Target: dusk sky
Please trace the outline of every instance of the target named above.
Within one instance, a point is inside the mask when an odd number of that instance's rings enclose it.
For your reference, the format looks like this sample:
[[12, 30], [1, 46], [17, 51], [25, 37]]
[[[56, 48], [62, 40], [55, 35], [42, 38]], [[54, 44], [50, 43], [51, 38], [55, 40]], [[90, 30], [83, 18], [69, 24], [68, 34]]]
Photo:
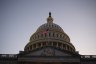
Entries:
[[54, 20], [53, 22], [59, 25], [70, 38], [72, 44], [75, 46], [77, 52], [78, 50], [80, 54], [85, 55], [96, 55], [96, 0], [0, 0], [0, 54], [16, 54], [20, 52], [18, 51], [23, 51], [26, 44], [28, 43], [31, 36], [37, 29], [38, 27], [47, 22], [46, 20], [49, 15], [49, 12], [51, 12]]

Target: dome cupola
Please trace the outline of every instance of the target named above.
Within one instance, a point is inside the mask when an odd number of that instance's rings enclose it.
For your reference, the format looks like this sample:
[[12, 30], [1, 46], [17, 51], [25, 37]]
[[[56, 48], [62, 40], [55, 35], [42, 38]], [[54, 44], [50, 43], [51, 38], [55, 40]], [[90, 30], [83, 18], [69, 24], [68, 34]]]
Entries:
[[51, 12], [49, 12], [49, 17], [47, 19], [47, 23], [53, 23], [53, 18], [51, 16]]

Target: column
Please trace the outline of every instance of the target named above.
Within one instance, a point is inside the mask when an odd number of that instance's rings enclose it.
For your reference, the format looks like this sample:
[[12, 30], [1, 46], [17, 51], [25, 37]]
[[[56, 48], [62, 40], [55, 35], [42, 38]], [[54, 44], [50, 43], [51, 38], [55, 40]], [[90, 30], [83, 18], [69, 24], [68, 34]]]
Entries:
[[42, 46], [42, 41], [41, 43], [41, 48]]
[[58, 42], [56, 43], [57, 45], [58, 48]]
[[67, 50], [67, 45], [65, 45], [65, 49]]
[[36, 48], [38, 48], [38, 42], [36, 45]]
[[63, 44], [61, 42], [61, 47], [63, 50]]

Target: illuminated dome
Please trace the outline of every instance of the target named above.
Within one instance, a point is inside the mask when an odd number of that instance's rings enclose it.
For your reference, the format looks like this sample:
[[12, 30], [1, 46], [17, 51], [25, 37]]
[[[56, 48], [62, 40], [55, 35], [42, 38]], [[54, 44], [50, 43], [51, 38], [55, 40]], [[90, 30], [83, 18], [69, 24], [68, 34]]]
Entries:
[[30, 38], [30, 42], [26, 45], [24, 50], [26, 51], [30, 51], [34, 50], [38, 48], [49, 46], [62, 49], [70, 52], [75, 52], [75, 48], [70, 42], [70, 38], [69, 37], [63, 30], [60, 26], [54, 23], [53, 22], [53, 18], [51, 17], [51, 13], [49, 13], [49, 17], [47, 19], [47, 23], [44, 24], [40, 26], [37, 30]]

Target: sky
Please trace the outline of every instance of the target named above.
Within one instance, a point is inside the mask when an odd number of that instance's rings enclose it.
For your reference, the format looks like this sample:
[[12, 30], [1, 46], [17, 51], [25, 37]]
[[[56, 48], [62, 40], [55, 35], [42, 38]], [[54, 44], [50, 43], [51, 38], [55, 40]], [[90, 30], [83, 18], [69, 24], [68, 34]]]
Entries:
[[59, 25], [70, 38], [72, 44], [75, 46], [77, 52], [78, 50], [79, 52], [79, 54], [86, 55], [96, 55], [96, 0], [0, 0], [0, 54], [17, 54], [20, 52], [18, 51], [23, 51], [26, 44], [28, 43], [31, 36], [38, 28], [38, 27], [47, 22], [46, 20], [49, 15], [49, 13], [50, 11], [54, 20], [53, 22]]

